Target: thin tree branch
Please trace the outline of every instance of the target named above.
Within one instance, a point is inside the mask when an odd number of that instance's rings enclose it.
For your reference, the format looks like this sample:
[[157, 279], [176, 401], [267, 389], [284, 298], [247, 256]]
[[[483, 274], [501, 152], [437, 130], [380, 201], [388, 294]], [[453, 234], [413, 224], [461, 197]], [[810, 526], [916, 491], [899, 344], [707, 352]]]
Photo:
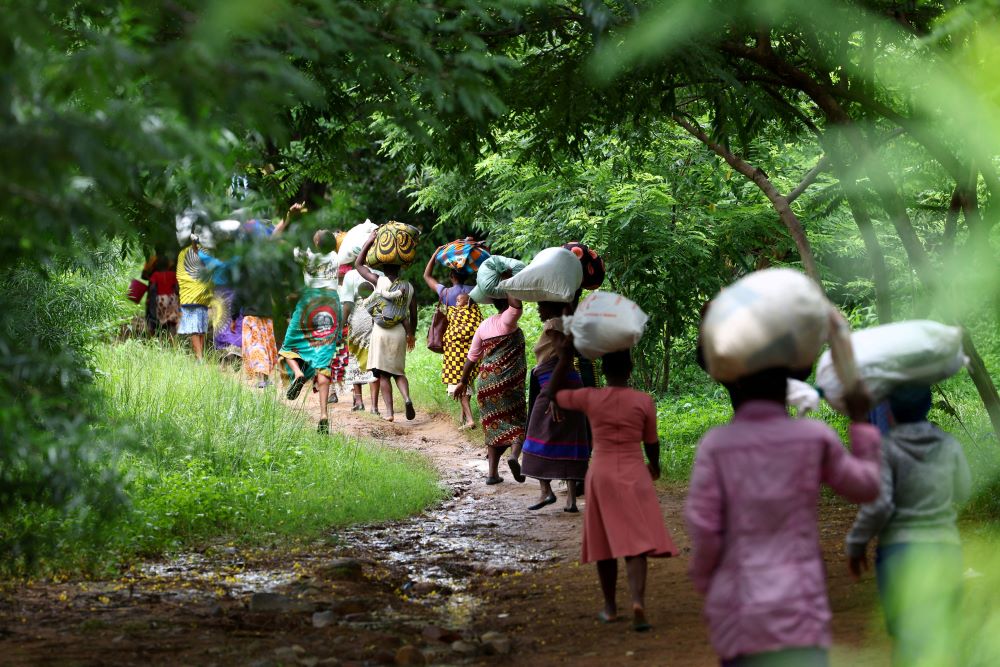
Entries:
[[796, 245], [807, 274], [821, 285], [816, 264], [807, 238], [800, 222], [790, 207], [788, 201], [777, 189], [762, 170], [750, 164], [723, 146], [711, 140], [697, 123], [675, 114], [672, 119], [689, 133], [722, 158], [734, 169], [758, 186], [772, 204]]

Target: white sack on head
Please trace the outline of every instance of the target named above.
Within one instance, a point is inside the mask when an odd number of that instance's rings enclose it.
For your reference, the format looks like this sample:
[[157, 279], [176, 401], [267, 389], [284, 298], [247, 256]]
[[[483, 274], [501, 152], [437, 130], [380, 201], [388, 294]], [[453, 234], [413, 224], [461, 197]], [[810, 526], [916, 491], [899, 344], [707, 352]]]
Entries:
[[723, 289], [710, 303], [701, 325], [701, 337], [707, 369], [711, 376], [721, 382], [729, 382], [769, 368], [807, 369], [812, 367], [827, 336], [830, 304], [820, 287], [806, 275], [791, 269], [768, 269], [752, 273]]
[[[883, 400], [898, 386], [910, 384], [930, 385], [943, 380], [959, 372], [969, 361], [962, 350], [962, 329], [928, 320], [912, 320], [878, 326], [851, 333], [851, 342], [858, 373], [875, 402]], [[816, 383], [831, 406], [843, 413], [847, 411], [844, 402], [844, 387], [835, 369], [831, 354], [827, 350], [820, 359], [816, 374]]]
[[570, 303], [582, 284], [583, 276], [582, 266], [578, 257], [570, 251], [561, 247], [553, 247], [541, 251], [535, 257], [520, 273], [499, 283], [498, 289], [505, 294], [520, 300], [533, 302], [546, 301]]
[[820, 395], [816, 388], [805, 382], [793, 379], [787, 379], [786, 403], [791, 406], [796, 408], [797, 412], [797, 416], [801, 417], [807, 414], [818, 410], [820, 402]]
[[345, 235], [341, 243], [337, 256], [337, 265], [354, 263], [362, 247], [377, 226], [368, 219], [366, 221], [350, 229]]
[[583, 299], [573, 315], [563, 317], [563, 331], [572, 334], [574, 347], [584, 357], [591, 360], [597, 359], [605, 354], [630, 349], [641, 339], [648, 317], [635, 303], [623, 296], [611, 292], [595, 291]]

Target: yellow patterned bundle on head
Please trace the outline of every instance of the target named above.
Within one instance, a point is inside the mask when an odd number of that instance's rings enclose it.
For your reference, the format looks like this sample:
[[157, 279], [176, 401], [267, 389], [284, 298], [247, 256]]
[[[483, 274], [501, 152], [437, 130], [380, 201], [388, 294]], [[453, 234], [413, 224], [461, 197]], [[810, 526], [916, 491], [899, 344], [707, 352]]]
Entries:
[[339, 252], [344, 239], [346, 236], [347, 232], [343, 231], [338, 231], [334, 233], [336, 245], [336, 250]]
[[366, 259], [369, 266], [379, 266], [389, 264], [408, 266], [416, 260], [416, 247], [420, 231], [411, 225], [394, 221], [390, 221], [379, 227], [376, 233], [376, 238], [370, 249]]

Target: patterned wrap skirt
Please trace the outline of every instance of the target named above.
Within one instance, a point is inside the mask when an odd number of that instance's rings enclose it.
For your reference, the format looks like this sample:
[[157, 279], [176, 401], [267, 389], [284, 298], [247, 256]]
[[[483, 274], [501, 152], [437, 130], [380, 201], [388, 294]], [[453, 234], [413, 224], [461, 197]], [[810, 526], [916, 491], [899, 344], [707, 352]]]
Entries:
[[247, 374], [252, 376], [256, 374], [270, 375], [278, 362], [278, 352], [275, 339], [272, 319], [247, 315], [243, 317], [242, 338], [242, 349], [243, 369]]
[[332, 289], [316, 288], [306, 288], [299, 300], [294, 311], [281, 348], [278, 353], [281, 358], [298, 360], [305, 378], [311, 378], [317, 374], [331, 376], [331, 364], [341, 341], [343, 330], [341, 325], [342, 311], [337, 291]]
[[522, 442], [525, 436], [526, 412], [525, 384], [527, 371], [524, 334], [519, 328], [512, 333], [483, 340], [483, 357], [480, 364], [479, 386], [477, 395], [485, 437], [486, 446], [502, 450]]
[[455, 385], [459, 383], [475, 332], [483, 320], [482, 314], [477, 305], [473, 304], [465, 307], [451, 306], [447, 309], [448, 324], [443, 338], [444, 350], [443, 355], [441, 379], [445, 385]]
[[[541, 391], [550, 381], [559, 358], [554, 357], [533, 368], [531, 375], [531, 388], [530, 413], [524, 447], [522, 451], [522, 471], [524, 475], [541, 480], [585, 480], [591, 452], [591, 438], [586, 417], [582, 412], [562, 410], [563, 420], [556, 422], [547, 412], [551, 401]], [[571, 371], [565, 384], [565, 389], [576, 389], [584, 386], [577, 371]]]
[[345, 322], [342, 333], [342, 341], [337, 350], [331, 363], [331, 380], [339, 384], [344, 382], [349, 362], [348, 336], [349, 330], [348, 324]]

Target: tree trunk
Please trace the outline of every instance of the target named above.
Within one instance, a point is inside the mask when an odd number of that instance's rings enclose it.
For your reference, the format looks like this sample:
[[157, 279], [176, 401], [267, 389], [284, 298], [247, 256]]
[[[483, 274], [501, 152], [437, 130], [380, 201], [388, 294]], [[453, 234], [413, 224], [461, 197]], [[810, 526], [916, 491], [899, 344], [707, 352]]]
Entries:
[[845, 196], [869, 256], [874, 285], [877, 317], [880, 324], [885, 324], [893, 321], [890, 280], [883, 251], [863, 199], [856, 190], [842, 181], [842, 187], [845, 187]]
[[670, 382], [670, 370], [672, 339], [670, 332], [669, 325], [665, 323], [663, 327], [662, 339], [663, 341], [664, 352], [661, 364], [661, 369], [659, 391], [664, 394], [668, 391]]
[[970, 335], [963, 328], [963, 349], [970, 359], [968, 371], [982, 399], [994, 432], [1000, 434], [1000, 396], [992, 379]]

